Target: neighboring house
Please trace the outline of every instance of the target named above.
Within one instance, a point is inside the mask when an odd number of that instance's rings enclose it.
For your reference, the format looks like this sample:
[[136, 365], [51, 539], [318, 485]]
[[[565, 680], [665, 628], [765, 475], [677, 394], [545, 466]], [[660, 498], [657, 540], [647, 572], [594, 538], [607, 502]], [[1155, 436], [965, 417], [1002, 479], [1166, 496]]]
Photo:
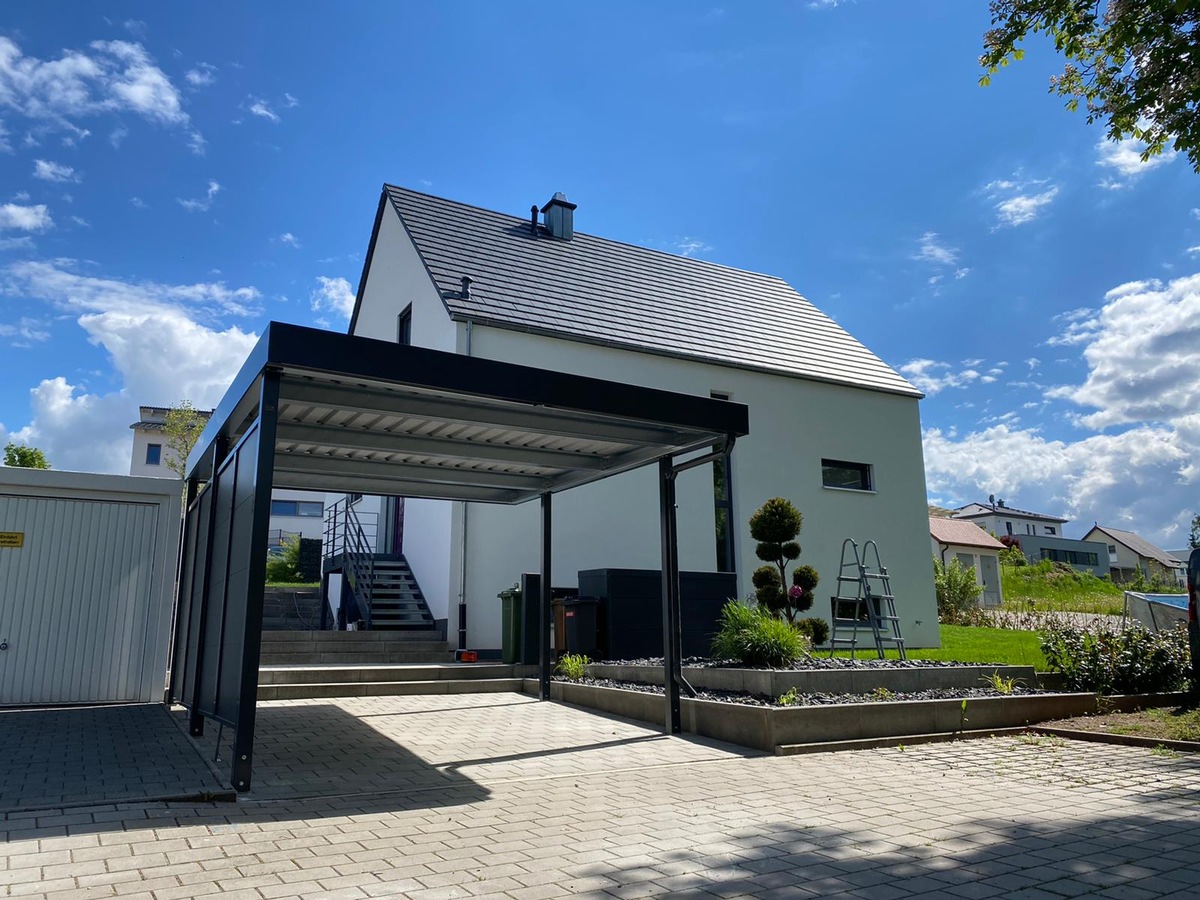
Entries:
[[984, 606], [999, 606], [1002, 601], [1002, 592], [999, 563], [999, 553], [1005, 549], [1004, 545], [974, 523], [935, 515], [929, 515], [929, 528], [934, 555], [947, 566], [956, 558], [963, 567], [974, 572], [977, 584], [981, 587], [980, 603]]
[[955, 510], [954, 517], [969, 520], [990, 532], [1002, 537], [1008, 535], [1020, 538], [1038, 535], [1057, 537], [1062, 536], [1062, 525], [1070, 521], [1065, 518], [1021, 510], [1006, 506], [1003, 498], [987, 503], [972, 503]]
[[1099, 578], [1108, 574], [1107, 553], [1105, 544], [1094, 541], [1031, 535], [1018, 536], [1021, 550], [1029, 561], [1035, 563], [1044, 559], [1067, 564], [1080, 571], [1087, 571]]
[[[307, 538], [322, 538], [324, 529], [323, 520], [324, 494], [290, 490], [274, 490], [272, 494], [272, 511], [270, 529], [270, 542], [272, 547], [282, 546], [285, 540], [293, 534]], [[168, 464], [175, 459], [164, 434], [164, 427], [169, 408], [153, 406], [139, 406], [140, 420], [131, 425], [134, 435], [130, 471], [131, 475], [165, 478], [182, 478]], [[212, 410], [196, 410], [197, 415], [206, 421], [212, 415]]]
[[[804, 513], [801, 564], [814, 564], [822, 578], [819, 597], [834, 593], [844, 539], [877, 540], [910, 646], [936, 646], [939, 640], [932, 576], [923, 539], [925, 491], [918, 403], [921, 393], [781, 279], [576, 232], [575, 205], [559, 194], [530, 215], [509, 215], [386, 185], [381, 197], [349, 330], [354, 335], [746, 403], [750, 408], [750, 435], [737, 444], [730, 461], [681, 474], [678, 489], [680, 567], [684, 570], [736, 572], [739, 596], [751, 595], [750, 575], [759, 565], [746, 525], [753, 510], [773, 496], [789, 497]], [[457, 623], [465, 616], [468, 647], [489, 651], [500, 646], [501, 604], [496, 595], [539, 566], [538, 509], [457, 502], [380, 499], [381, 537], [401, 520], [395, 509], [403, 502], [402, 536], [391, 532], [385, 550], [401, 546], [435, 619]], [[657, 472], [650, 467], [554, 497], [554, 583], [575, 586], [580, 569], [661, 567]], [[825, 600], [813, 612], [828, 616]]]
[[1096, 525], [1085, 535], [1085, 539], [1106, 543], [1110, 574], [1114, 582], [1126, 582], [1135, 578], [1139, 571], [1147, 580], [1156, 577], [1181, 587], [1186, 585], [1186, 560], [1181, 560], [1152, 544], [1134, 533], [1105, 526]]

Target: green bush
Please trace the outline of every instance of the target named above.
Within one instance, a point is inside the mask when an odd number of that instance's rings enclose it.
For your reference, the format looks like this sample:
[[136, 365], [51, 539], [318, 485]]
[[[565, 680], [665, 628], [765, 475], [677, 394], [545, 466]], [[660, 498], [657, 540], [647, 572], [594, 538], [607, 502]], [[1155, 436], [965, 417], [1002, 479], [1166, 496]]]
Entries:
[[586, 675], [586, 668], [592, 661], [585, 655], [567, 653], [558, 660], [556, 667], [556, 671], [568, 679], [578, 681]]
[[939, 621], [943, 624], [977, 624], [981, 614], [977, 602], [981, 592], [981, 588], [976, 581], [974, 569], [965, 568], [956, 557], [947, 565], [934, 556], [935, 588]]
[[1190, 658], [1186, 629], [1182, 626], [1170, 631], [1151, 632], [1136, 623], [1121, 628], [1100, 621], [1089, 630], [1057, 624], [1048, 625], [1043, 635], [1042, 648], [1050, 670], [1062, 673], [1068, 689], [1106, 694], [1132, 694], [1174, 691], [1184, 687], [1189, 671]]
[[800, 619], [795, 623], [796, 629], [807, 638], [812, 646], [825, 644], [828, 639], [830, 630], [829, 624], [822, 618], [809, 617]]
[[808, 650], [807, 641], [795, 627], [787, 622], [773, 617], [768, 609], [758, 606], [748, 606], [731, 599], [723, 608], [719, 627], [712, 644], [714, 656], [721, 659], [734, 660], [751, 667], [787, 667]]
[[275, 555], [268, 556], [266, 568], [266, 580], [268, 584], [301, 582], [306, 580], [300, 577], [299, 571], [300, 539], [297, 534], [285, 540], [282, 553]]
[[812, 566], [804, 566], [793, 573], [791, 588], [787, 587], [787, 566], [800, 556], [801, 548], [795, 539], [802, 527], [803, 517], [799, 510], [788, 500], [779, 497], [768, 500], [749, 519], [751, 535], [757, 542], [755, 553], [760, 560], [772, 564], [757, 568], [752, 577], [757, 603], [777, 617], [786, 617], [789, 623], [795, 621], [797, 614], [811, 608], [819, 576]]

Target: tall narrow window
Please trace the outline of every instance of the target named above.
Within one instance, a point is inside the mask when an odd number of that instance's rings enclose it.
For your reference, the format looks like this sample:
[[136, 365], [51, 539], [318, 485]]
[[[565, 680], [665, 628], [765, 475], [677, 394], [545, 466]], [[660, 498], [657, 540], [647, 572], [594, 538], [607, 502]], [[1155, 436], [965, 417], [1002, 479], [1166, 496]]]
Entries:
[[[713, 474], [716, 553], [717, 572], [736, 572], [732, 491], [732, 469], [730, 457], [726, 456], [713, 461]], [[726, 400], [730, 399], [729, 395], [713, 392], [712, 399]]]
[[411, 345], [411, 339], [412, 309], [411, 304], [398, 315], [398, 335], [397, 340], [400, 345]]
[[162, 444], [151, 443], [147, 445], [146, 452], [146, 465], [157, 466], [161, 464]]

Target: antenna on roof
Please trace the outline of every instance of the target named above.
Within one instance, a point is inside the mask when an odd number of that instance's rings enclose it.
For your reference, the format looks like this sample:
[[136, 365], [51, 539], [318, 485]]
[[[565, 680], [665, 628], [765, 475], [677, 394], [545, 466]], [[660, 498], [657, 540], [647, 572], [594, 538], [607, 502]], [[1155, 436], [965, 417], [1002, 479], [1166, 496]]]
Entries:
[[995, 507], [996, 501], [994, 494], [990, 494], [988, 499], [989, 503], [992, 507]]

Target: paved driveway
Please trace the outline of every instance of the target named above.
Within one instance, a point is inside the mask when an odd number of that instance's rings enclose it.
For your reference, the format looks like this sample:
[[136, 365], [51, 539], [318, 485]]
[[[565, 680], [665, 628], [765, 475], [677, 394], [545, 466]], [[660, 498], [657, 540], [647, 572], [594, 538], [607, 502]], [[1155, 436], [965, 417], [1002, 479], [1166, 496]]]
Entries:
[[56, 897], [134, 896], [150, 900], [213, 895], [260, 900], [283, 897], [641, 897], [667, 894], [700, 897], [1061, 897], [1087, 895], [1131, 898], [1200, 895], [1200, 760], [1123, 747], [1017, 738], [785, 758], [748, 754], [730, 746], [661, 737], [641, 726], [523, 697], [500, 694], [262, 704], [256, 790], [251, 798], [234, 804], [161, 804], [103, 808], [1, 821], [0, 882], [12, 894]]

